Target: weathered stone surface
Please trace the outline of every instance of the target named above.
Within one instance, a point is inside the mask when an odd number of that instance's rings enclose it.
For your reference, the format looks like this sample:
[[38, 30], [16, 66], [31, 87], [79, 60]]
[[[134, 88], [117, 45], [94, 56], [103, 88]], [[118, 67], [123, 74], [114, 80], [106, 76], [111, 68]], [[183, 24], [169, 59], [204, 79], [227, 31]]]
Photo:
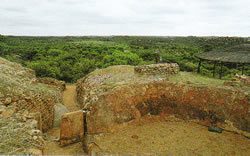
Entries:
[[30, 135], [33, 136], [37, 136], [42, 134], [40, 130], [34, 129], [33, 128], [30, 132]]
[[9, 105], [12, 101], [13, 100], [9, 97], [5, 99], [4, 103], [5, 105]]
[[178, 73], [180, 69], [179, 70], [179, 65], [176, 63], [163, 63], [159, 64], [155, 64], [147, 65], [136, 66], [135, 69], [134, 67], [135, 73], [144, 74], [176, 74]]
[[[222, 123], [226, 120], [231, 121], [235, 127], [245, 131], [250, 131], [250, 108], [248, 94], [240, 88], [228, 87], [223, 86], [223, 82], [216, 83], [222, 80], [211, 80], [207, 78], [201, 79], [201, 82], [199, 83], [196, 76], [191, 74], [186, 75], [191, 76], [190, 81], [187, 82], [180, 79], [186, 79], [186, 77], [183, 78], [177, 74], [178, 79], [174, 80], [175, 76], [170, 77], [161, 75], [153, 75], [155, 76], [146, 75], [142, 76], [134, 73], [132, 66], [115, 66], [100, 70], [95, 71], [84, 78], [78, 81], [77, 86], [78, 98], [78, 102], [83, 108], [91, 110], [87, 118], [88, 132], [93, 133], [109, 132], [113, 131], [115, 127], [132, 120], [137, 119], [148, 114], [155, 115], [175, 114], [179, 117], [186, 119], [193, 119], [206, 120], [211, 123]], [[204, 79], [208, 82], [203, 82]], [[210, 84], [214, 82], [216, 84]]]
[[[34, 79], [36, 79], [34, 71], [30, 69], [25, 68], [18, 64], [10, 62], [0, 57], [0, 93], [1, 91], [0, 103], [1, 103], [9, 107], [14, 107], [19, 111], [26, 110], [30, 112], [36, 113], [37, 112], [41, 113], [41, 123], [43, 131], [46, 131], [53, 126], [54, 110], [53, 108], [55, 104], [62, 101], [62, 97], [61, 92], [57, 89], [47, 86], [49, 85], [32, 83]], [[26, 121], [26, 116], [22, 118]]]
[[56, 127], [60, 127], [60, 125], [62, 117], [64, 114], [69, 112], [69, 111], [63, 104], [59, 103], [57, 103], [54, 107], [55, 112], [54, 115], [54, 121], [53, 126]]
[[61, 91], [57, 89], [41, 83], [32, 83], [36, 79], [34, 70], [25, 68], [18, 64], [10, 62], [0, 57], [0, 119], [0, 137], [1, 135], [0, 148], [1, 146], [0, 153], [3, 154], [27, 154], [29, 153], [28, 149], [42, 150], [44, 143], [43, 137], [40, 135], [35, 135], [33, 136], [28, 133], [31, 130], [37, 130], [46, 131], [53, 126], [54, 110], [54, 105], [62, 101]]
[[82, 138], [84, 134], [83, 121], [83, 112], [81, 111], [75, 111], [77, 112], [73, 112], [67, 113], [63, 115], [61, 120], [61, 124], [60, 129], [61, 127], [60, 136], [60, 145], [64, 146], [78, 141]]

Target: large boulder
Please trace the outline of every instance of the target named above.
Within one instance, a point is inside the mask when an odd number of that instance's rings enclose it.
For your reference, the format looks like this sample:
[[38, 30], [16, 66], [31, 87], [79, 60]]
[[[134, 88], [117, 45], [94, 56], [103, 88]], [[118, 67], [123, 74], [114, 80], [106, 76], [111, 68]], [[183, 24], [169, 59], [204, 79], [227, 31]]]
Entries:
[[63, 146], [71, 144], [79, 141], [83, 139], [84, 131], [84, 116], [82, 111], [74, 111], [76, 112], [72, 112], [64, 114], [62, 117], [60, 129], [60, 145]]
[[55, 109], [54, 117], [54, 121], [53, 126], [56, 127], [60, 127], [61, 121], [61, 119], [64, 114], [69, 112], [69, 110], [65, 107], [67, 106], [62, 105], [64, 104], [58, 103], [54, 105], [54, 111]]
[[197, 119], [207, 121], [211, 123], [223, 123], [226, 121], [230, 121], [238, 128], [245, 131], [250, 131], [250, 117], [249, 92], [249, 88], [237, 88], [223, 85], [224, 81], [220, 80], [203, 77], [195, 74], [182, 72], [174, 75], [154, 74], [139, 74], [134, 71], [134, 66], [113, 66], [105, 69], [97, 70], [91, 73], [77, 82], [77, 94], [78, 102], [82, 108], [90, 110], [90, 112], [87, 118], [88, 132], [93, 134], [94, 133], [109, 132], [114, 131], [116, 127], [130, 121], [146, 115], [159, 115], [174, 114], [185, 119]]

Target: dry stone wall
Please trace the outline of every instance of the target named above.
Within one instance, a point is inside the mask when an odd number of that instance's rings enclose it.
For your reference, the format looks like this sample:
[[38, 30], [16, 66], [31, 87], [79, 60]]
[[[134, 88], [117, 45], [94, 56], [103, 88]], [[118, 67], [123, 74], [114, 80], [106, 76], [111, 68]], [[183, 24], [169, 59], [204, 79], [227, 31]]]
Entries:
[[162, 63], [160, 64], [155, 64], [147, 65], [137, 66], [134, 68], [135, 72], [135, 73], [144, 74], [168, 74], [166, 75], [176, 74], [178, 73], [180, 69], [178, 64], [176, 63]]
[[10, 62], [4, 59], [0, 58], [0, 105], [2, 108], [13, 107], [15, 112], [25, 110], [35, 113], [41, 113], [42, 123], [42, 131], [46, 131], [53, 126], [54, 110], [54, 105], [61, 102], [62, 98], [60, 90], [41, 83], [37, 83], [34, 71], [23, 67], [18, 64]]
[[[10, 127], [13, 126], [16, 128], [12, 129], [7, 129], [9, 134], [5, 134], [6, 127], [0, 124], [0, 134], [1, 132], [0, 145], [1, 147], [0, 154], [28, 154], [38, 150], [36, 149], [42, 150], [43, 146], [43, 140], [41, 134], [42, 131], [45, 132], [53, 126], [54, 112], [54, 104], [62, 102], [61, 92], [60, 90], [41, 83], [36, 82], [36, 79], [34, 71], [27, 68], [25, 68], [18, 64], [10, 62], [0, 57], [0, 115], [1, 121], [6, 121]], [[39, 132], [39, 135], [25, 133], [33, 130]], [[15, 131], [25, 132], [24, 134], [19, 133], [15, 133]]]

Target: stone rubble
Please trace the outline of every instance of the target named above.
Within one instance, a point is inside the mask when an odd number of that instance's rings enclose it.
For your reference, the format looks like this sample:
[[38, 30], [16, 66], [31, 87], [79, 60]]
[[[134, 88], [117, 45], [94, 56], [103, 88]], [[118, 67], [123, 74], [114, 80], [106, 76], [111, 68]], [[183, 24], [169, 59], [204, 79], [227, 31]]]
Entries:
[[224, 83], [225, 86], [240, 87], [248, 86], [249, 88], [250, 84], [250, 77], [245, 75], [240, 75], [236, 74], [235, 77], [230, 80], [226, 80]]
[[236, 80], [238, 80], [242, 83], [246, 85], [250, 86], [250, 77], [245, 75], [240, 75], [236, 74], [235, 76]]

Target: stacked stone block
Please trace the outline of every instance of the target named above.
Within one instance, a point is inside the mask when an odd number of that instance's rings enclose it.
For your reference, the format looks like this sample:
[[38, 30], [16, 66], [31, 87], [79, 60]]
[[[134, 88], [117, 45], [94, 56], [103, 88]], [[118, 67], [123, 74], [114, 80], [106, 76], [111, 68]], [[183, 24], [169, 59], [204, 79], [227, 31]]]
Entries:
[[151, 75], [158, 74], [164, 74], [169, 75], [176, 74], [178, 73], [180, 69], [178, 64], [176, 63], [162, 63], [160, 64], [156, 64], [146, 65], [136, 66], [134, 69], [135, 73], [144, 74], [153, 74]]

